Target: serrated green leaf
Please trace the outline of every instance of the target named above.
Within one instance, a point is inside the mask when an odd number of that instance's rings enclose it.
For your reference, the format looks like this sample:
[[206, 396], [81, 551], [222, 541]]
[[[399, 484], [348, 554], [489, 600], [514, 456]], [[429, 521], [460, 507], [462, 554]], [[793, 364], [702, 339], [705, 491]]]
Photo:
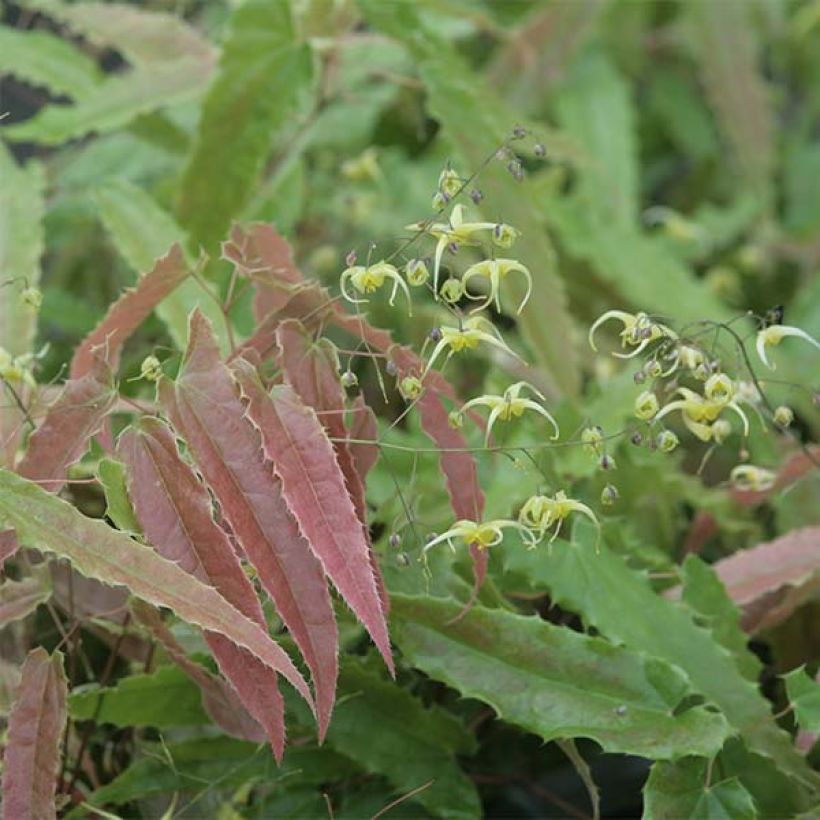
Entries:
[[391, 613], [394, 625], [393, 637], [406, 656], [428, 675], [492, 706], [501, 718], [545, 739], [587, 737], [595, 740], [607, 751], [636, 754], [661, 759], [691, 754], [716, 755], [728, 733], [726, 721], [719, 713], [698, 705], [676, 715], [672, 713], [690, 689], [684, 676], [666, 663], [531, 617], [475, 606], [462, 620], [449, 624], [463, 607], [449, 600], [393, 595]]
[[[185, 233], [172, 217], [141, 187], [122, 179], [117, 179], [95, 189], [94, 198], [100, 218], [126, 262], [138, 275], [150, 270], [158, 257], [164, 254], [174, 242], [185, 243]], [[223, 316], [215, 302], [195, 279], [187, 279], [157, 306], [156, 312], [166, 325], [174, 341], [181, 350], [187, 345], [188, 316], [197, 306], [207, 316], [222, 340]]]
[[658, 762], [654, 764], [644, 790], [644, 808], [643, 819], [648, 820], [754, 820], [758, 817], [752, 797], [736, 777], [707, 785], [708, 761], [702, 758], [686, 758], [675, 762]]
[[348, 661], [343, 667], [339, 680], [340, 694], [326, 740], [335, 749], [361, 765], [368, 771], [386, 776], [401, 795], [430, 780], [435, 782], [414, 798], [435, 816], [445, 818], [470, 818], [480, 814], [480, 802], [475, 786], [459, 768], [454, 755], [475, 752], [475, 741], [455, 718], [441, 708], [427, 708], [407, 691], [369, 671], [356, 662]]
[[207, 84], [209, 76], [209, 66], [199, 60], [183, 57], [171, 62], [165, 62], [110, 77], [74, 105], [48, 105], [33, 117], [23, 122], [5, 127], [0, 132], [8, 140], [19, 142], [29, 141], [47, 145], [55, 145], [93, 133], [107, 132], [127, 124], [137, 116], [190, 98], [201, 92]]
[[28, 352], [33, 344], [37, 317], [37, 312], [22, 304], [19, 297], [24, 288], [38, 286], [40, 279], [40, 258], [44, 249], [43, 222], [45, 177], [42, 165], [33, 161], [22, 167], [17, 164], [9, 150], [0, 143], [0, 256], [0, 283], [3, 287], [0, 297], [0, 346], [14, 356]]
[[128, 493], [125, 475], [125, 467], [121, 462], [104, 457], [99, 463], [97, 472], [104, 491], [106, 502], [106, 515], [119, 529], [129, 533], [136, 534], [141, 533], [141, 528], [136, 518]]
[[682, 600], [695, 613], [704, 620], [707, 627], [717, 641], [731, 652], [740, 671], [751, 681], [758, 681], [762, 668], [759, 660], [748, 648], [749, 637], [744, 633], [740, 625], [740, 610], [729, 597], [725, 588], [714, 570], [695, 555], [689, 555], [681, 568], [683, 584]]
[[292, 747], [286, 750], [282, 763], [279, 768], [267, 747], [224, 737], [193, 740], [151, 749], [152, 753], [135, 761], [126, 771], [91, 795], [89, 801], [92, 805], [119, 804], [154, 795], [183, 791], [238, 788], [252, 781], [281, 784], [278, 788], [313, 786], [346, 778], [358, 772], [357, 767], [344, 757], [327, 749]]
[[820, 732], [820, 682], [808, 675], [804, 667], [802, 666], [783, 676], [789, 700], [794, 709], [796, 719], [802, 729], [812, 732]]
[[0, 74], [11, 74], [19, 79], [36, 86], [41, 86], [56, 94], [63, 94], [76, 99], [80, 99], [92, 92], [104, 76], [96, 62], [81, 51], [73, 44], [45, 31], [24, 31], [0, 24]]
[[[506, 566], [529, 576], [533, 583], [548, 591], [555, 602], [579, 614], [588, 625], [593, 626], [605, 636], [675, 665], [686, 673], [693, 688], [719, 707], [735, 730], [741, 733], [752, 751], [773, 759], [782, 770], [803, 785], [816, 785], [820, 781], [793, 747], [789, 736], [774, 723], [769, 704], [757, 689], [739, 671], [731, 655], [713, 639], [709, 632], [695, 624], [686, 610], [656, 594], [644, 578], [629, 569], [623, 561], [604, 547], [597, 553], [591, 536], [582, 543], [555, 542], [551, 551], [519, 549], [505, 553]], [[795, 782], [795, 791], [801, 790]]]
[[294, 112], [301, 96], [309, 86], [312, 75], [311, 49], [297, 38], [289, 1], [248, 0], [234, 11], [216, 78], [205, 99], [196, 143], [181, 182], [177, 212], [180, 223], [189, 231], [192, 241], [212, 250], [224, 238], [232, 218], [239, 213], [246, 202], [270, 152], [274, 135]]
[[204, 709], [199, 688], [177, 666], [162, 666], [155, 673], [132, 675], [121, 680], [116, 686], [103, 688], [94, 687], [73, 691], [69, 698], [69, 713], [74, 720], [94, 720], [98, 723], [110, 723], [120, 727], [151, 726], [159, 728], [208, 725], [213, 722]]
[[[533, 296], [518, 320], [536, 363], [544, 368], [562, 391], [575, 396], [580, 385], [577, 355], [575, 351], [573, 325], [568, 313], [564, 286], [556, 270], [554, 249], [538, 218], [541, 206], [532, 187], [514, 181], [502, 163], [492, 162], [484, 168], [484, 164], [509, 136], [518, 119], [469, 68], [449, 44], [424, 26], [411, 4], [387, 4], [373, 0], [359, 0], [359, 4], [370, 24], [404, 43], [418, 62], [421, 75], [429, 95], [428, 104], [433, 115], [440, 120], [448, 137], [465, 161], [464, 173], [473, 173], [483, 168], [479, 187], [486, 194], [491, 214], [501, 213], [505, 221], [522, 232], [515, 246], [515, 255], [532, 270], [534, 282]], [[513, 299], [519, 301], [524, 291], [511, 281], [510, 289]]]
[[557, 109], [559, 120], [565, 131], [582, 149], [578, 195], [597, 221], [625, 228], [635, 225], [638, 218], [639, 200], [635, 110], [628, 86], [611, 62], [600, 52], [590, 51], [580, 56], [574, 63], [557, 99]]

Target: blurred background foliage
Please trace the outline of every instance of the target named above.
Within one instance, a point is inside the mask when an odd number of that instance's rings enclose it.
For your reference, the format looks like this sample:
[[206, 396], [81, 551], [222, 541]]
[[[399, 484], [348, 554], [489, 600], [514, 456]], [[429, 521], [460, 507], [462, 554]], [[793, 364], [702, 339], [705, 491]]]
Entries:
[[[335, 288], [347, 253], [387, 255], [402, 241], [402, 226], [428, 216], [438, 174], [448, 161], [466, 175], [481, 168], [482, 213], [522, 230], [516, 254], [534, 273], [535, 295], [523, 315], [499, 318], [507, 338], [533, 366], [525, 376], [547, 392], [564, 431], [599, 423], [608, 434], [622, 429], [636, 396], [631, 370], [588, 350], [585, 328], [606, 309], [646, 310], [680, 324], [785, 306], [786, 321], [820, 338], [820, 1], [793, 0], [483, 0], [174, 0], [128, 3], [4, 2], [1, 27], [0, 260], [4, 276], [40, 284], [44, 297], [36, 338], [41, 382], [62, 379], [73, 348], [122, 290], [175, 241], [183, 242], [192, 262], [203, 249], [211, 258], [202, 274], [225, 293], [229, 271], [218, 250], [232, 222], [271, 221], [291, 241], [301, 270]], [[491, 816], [589, 816], [588, 778], [602, 787], [604, 816], [636, 816], [649, 764], [643, 758], [600, 754], [590, 741], [568, 752], [493, 717], [487, 707], [405, 668], [395, 704], [368, 659], [347, 665], [341, 689], [368, 696], [341, 703], [325, 750], [296, 744], [282, 770], [251, 746], [210, 733], [193, 685], [174, 671], [178, 696], [163, 714], [111, 724], [154, 727], [139, 741], [125, 728], [94, 741], [115, 750], [106, 770], [117, 778], [96, 795], [133, 816], [156, 816], [168, 795], [186, 788], [195, 795], [180, 816], [306, 816], [325, 813], [324, 789], [340, 817], [366, 817], [435, 775], [449, 784], [395, 807], [390, 816]], [[603, 516], [607, 541], [634, 569], [655, 573], [655, 589], [686, 555], [686, 539], [696, 514], [708, 512], [720, 525], [700, 553], [709, 562], [820, 519], [817, 475], [755, 509], [733, 503], [723, 483], [740, 447], [736, 438], [695, 476], [706, 447], [692, 445], [664, 458], [625, 442], [614, 445], [620, 502]], [[446, 527], [450, 515], [436, 460], [411, 452], [429, 446], [412, 418], [388, 432], [388, 440], [409, 448], [382, 458], [369, 480], [368, 497], [392, 592], [466, 595], [470, 563], [443, 555], [428, 579], [416, 560], [425, 534]], [[493, 553], [483, 603], [518, 608], [577, 629], [578, 618], [617, 643], [630, 640], [605, 628], [568, 594], [561, 610], [543, 593], [553, 561], [513, 548]], [[810, 381], [817, 373], [815, 350], [794, 345], [781, 358], [769, 395], [796, 410], [795, 436], [754, 433], [747, 446], [755, 463], [774, 468], [820, 429]], [[780, 707], [786, 701], [775, 674], [819, 657], [818, 611], [811, 602], [753, 644], [764, 669], [764, 690]], [[198, 283], [187, 282], [129, 344], [122, 371], [125, 393], [144, 389], [127, 381], [150, 351], [172, 362], [185, 341], [185, 316], [195, 304], [214, 312]], [[514, 515], [513, 504], [542, 486], [517, 458], [479, 459], [489, 518]], [[597, 499], [608, 480], [578, 447], [535, 454], [543, 473], [583, 498]], [[412, 319], [377, 299], [369, 308], [370, 319], [419, 349], [442, 315], [432, 302], [417, 305]], [[503, 390], [511, 373], [470, 357], [447, 371], [464, 397]], [[723, 778], [765, 769], [768, 806], [779, 803], [778, 773], [738, 742], [721, 753]], [[402, 408], [384, 403], [369, 361], [351, 363], [386, 426]], [[509, 174], [508, 157], [485, 162], [518, 125], [528, 136], [511, 144], [526, 169], [523, 182]], [[503, 443], [531, 443], [544, 433], [524, 420]], [[241, 335], [253, 326], [248, 300], [238, 300], [233, 317]], [[672, 779], [701, 776], [684, 768], [652, 775], [659, 795]], [[746, 816], [745, 787], [728, 792], [729, 816]], [[371, 729], [393, 712], [400, 717], [380, 747]], [[128, 679], [151, 699], [158, 673]], [[26, 341], [18, 332], [1, 343], [12, 352]], [[351, 626], [349, 648], [361, 647], [360, 634]]]

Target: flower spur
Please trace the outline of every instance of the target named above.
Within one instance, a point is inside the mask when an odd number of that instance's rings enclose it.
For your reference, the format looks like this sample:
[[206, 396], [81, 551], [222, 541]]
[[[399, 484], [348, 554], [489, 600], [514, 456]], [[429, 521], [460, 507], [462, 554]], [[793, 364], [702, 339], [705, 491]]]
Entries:
[[519, 395], [523, 389], [527, 389], [537, 396], [541, 401], [545, 400], [544, 395], [534, 387], [525, 381], [521, 381], [514, 384], [505, 390], [502, 395], [484, 395], [466, 402], [461, 409], [460, 415], [474, 407], [483, 406], [491, 410], [488, 418], [484, 444], [488, 445], [492, 430], [496, 421], [508, 421], [522, 416], [525, 410], [531, 410], [541, 415], [549, 421], [555, 432], [553, 440], [559, 437], [559, 429], [557, 423], [551, 414], [539, 403], [531, 399], [523, 398]]
[[393, 288], [388, 302], [393, 307], [398, 289], [402, 289], [407, 299], [409, 308], [412, 316], [412, 303], [408, 287], [396, 267], [383, 260], [375, 264], [364, 266], [358, 265], [349, 267], [343, 271], [340, 280], [340, 287], [344, 298], [353, 303], [364, 303], [370, 300], [354, 297], [347, 289], [348, 281], [360, 294], [368, 294], [374, 292], [383, 286], [388, 279], [393, 280]]
[[472, 300], [483, 299], [485, 300], [470, 312], [474, 313], [486, 308], [494, 303], [497, 311], [501, 313], [500, 294], [501, 283], [510, 273], [519, 272], [525, 277], [527, 286], [526, 292], [517, 310], [518, 315], [522, 312], [530, 297], [532, 290], [532, 277], [528, 269], [518, 261], [510, 259], [488, 259], [473, 265], [465, 271], [461, 280], [465, 290], [471, 278], [480, 277], [485, 277], [489, 284], [489, 293], [486, 298], [467, 293], [467, 298]]
[[635, 347], [631, 353], [613, 353], [614, 356], [621, 358], [631, 358], [639, 354], [652, 342], [661, 338], [678, 339], [677, 334], [669, 328], [652, 320], [646, 313], [641, 312], [633, 314], [618, 310], [609, 310], [600, 316], [590, 328], [588, 337], [591, 348], [597, 352], [597, 348], [594, 342], [594, 334], [599, 327], [610, 319], [616, 319], [625, 326], [620, 333], [622, 347]]

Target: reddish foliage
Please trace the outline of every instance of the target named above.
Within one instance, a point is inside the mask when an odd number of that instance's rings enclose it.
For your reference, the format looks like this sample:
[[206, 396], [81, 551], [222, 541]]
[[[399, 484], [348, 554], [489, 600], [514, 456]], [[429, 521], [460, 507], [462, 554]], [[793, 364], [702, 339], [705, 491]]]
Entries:
[[206, 481], [216, 497], [225, 518], [300, 649], [313, 675], [321, 734], [325, 731], [333, 705], [338, 667], [335, 618], [321, 565], [309, 549], [282, 497], [281, 484], [264, 458], [258, 433], [247, 419], [228, 368], [221, 361], [213, 332], [204, 316], [196, 310], [191, 317], [189, 346], [176, 384], [160, 383], [160, 398], [177, 431], [183, 436]]
[[102, 322], [84, 339], [75, 352], [71, 366], [71, 378], [76, 379], [92, 370], [96, 350], [101, 349], [112, 369], [116, 370], [121, 350], [126, 341], [162, 300], [167, 296], [186, 278], [189, 273], [181, 247], [176, 243], [165, 256], [158, 259], [151, 271], [142, 276], [135, 287], [126, 291], [111, 307]]
[[59, 491], [61, 484], [67, 477], [68, 468], [82, 457], [88, 447], [89, 441], [100, 429], [106, 417], [113, 407], [117, 398], [117, 391], [108, 365], [95, 355], [89, 363], [90, 368], [79, 377], [69, 380], [55, 401], [49, 408], [43, 421], [29, 439], [28, 448], [18, 470], [21, 475], [32, 480], [46, 483], [46, 488], [54, 492]]
[[45, 820], [56, 817], [55, 798], [60, 756], [60, 743], [66, 722], [67, 683], [63, 669], [63, 656], [57, 652], [50, 656], [43, 648], [36, 648], [30, 652], [24, 664], [17, 699], [13, 706], [9, 720], [8, 737], [4, 758], [3, 793], [4, 816], [10, 820]]
[[16, 535], [14, 530], [9, 529], [0, 531], [0, 570], [6, 560], [14, 555], [19, 547], [17, 540]]
[[[180, 457], [172, 434], [159, 420], [144, 417], [137, 426], [130, 428], [120, 437], [119, 452], [128, 467], [129, 490], [136, 514], [148, 539], [164, 557], [175, 561], [184, 569], [215, 588], [245, 616], [266, 628], [264, 616], [252, 584], [244, 572], [226, 534], [213, 520], [210, 497], [192, 470]], [[284, 749], [284, 704], [279, 692], [275, 673], [245, 650], [217, 633], [206, 632], [206, 638], [222, 671], [234, 687], [243, 704], [265, 729], [275, 753], [280, 760]]]
[[241, 360], [237, 364], [237, 374], [244, 394], [249, 401], [248, 414], [260, 431], [265, 451], [282, 483], [282, 492], [289, 508], [311, 548], [320, 560], [327, 575], [370, 634], [392, 674], [394, 670], [385, 619], [369, 560], [367, 543], [332, 447], [314, 411], [303, 404], [289, 386], [276, 386], [271, 397], [265, 393], [252, 368]]

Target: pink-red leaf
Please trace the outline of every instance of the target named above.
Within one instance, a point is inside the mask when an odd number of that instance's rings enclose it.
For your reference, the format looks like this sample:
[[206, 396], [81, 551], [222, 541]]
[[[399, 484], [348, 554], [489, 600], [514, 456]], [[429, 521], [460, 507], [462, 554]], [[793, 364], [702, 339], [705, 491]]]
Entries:
[[235, 391], [235, 384], [226, 366], [221, 361], [212, 329], [199, 311], [191, 316], [189, 345], [177, 383], [160, 383], [160, 397], [173, 424], [184, 439], [206, 481], [219, 503], [224, 517], [273, 601], [311, 670], [315, 686], [320, 734], [326, 729], [335, 696], [338, 639], [331, 601], [322, 569], [303, 538], [282, 497], [281, 485], [264, 459], [259, 434], [245, 416], [245, 410]]
[[51, 596], [51, 586], [49, 580], [48, 569], [40, 567], [31, 575], [26, 577], [19, 581], [7, 580], [0, 584], [0, 629], [12, 622], [26, 617], [35, 611], [39, 605], [46, 602]]
[[734, 554], [712, 565], [733, 601], [743, 608], [742, 625], [746, 631], [753, 633], [776, 625], [784, 620], [799, 606], [813, 596], [820, 585], [820, 527], [806, 527], [788, 533], [774, 540]]
[[386, 621], [368, 556], [368, 546], [332, 447], [314, 411], [304, 405], [289, 386], [276, 386], [270, 396], [265, 392], [252, 367], [240, 359], [236, 364], [236, 372], [244, 395], [248, 401], [248, 415], [261, 432], [264, 449], [282, 483], [282, 492], [288, 507], [313, 551], [321, 561], [327, 575], [370, 634], [392, 673], [393, 666]]
[[31, 436], [26, 453], [17, 471], [25, 477], [38, 482], [44, 482], [47, 488], [56, 493], [67, 476], [68, 468], [82, 457], [86, 451], [91, 437], [97, 433], [106, 417], [113, 407], [118, 395], [108, 365], [100, 358], [95, 356], [90, 361], [90, 368], [81, 375], [68, 381], [59, 396], [49, 408], [43, 421]]
[[361, 524], [368, 551], [368, 558], [376, 581], [382, 608], [387, 612], [388, 598], [382, 574], [368, 534], [365, 488], [347, 441], [347, 430], [344, 423], [345, 395], [339, 376], [338, 358], [334, 347], [328, 340], [321, 338], [315, 342], [301, 323], [293, 319], [284, 321], [279, 325], [276, 336], [278, 342], [280, 363], [286, 380], [306, 405], [314, 408], [331, 442], [348, 491]]
[[0, 570], [6, 560], [14, 555], [18, 549], [19, 545], [14, 530], [9, 529], [0, 531]]
[[71, 376], [74, 380], [84, 375], [92, 369], [96, 350], [100, 348], [113, 370], [117, 367], [122, 346], [162, 300], [167, 296], [186, 278], [189, 272], [181, 247], [176, 243], [165, 256], [158, 259], [151, 271], [142, 276], [135, 287], [126, 291], [111, 307], [103, 320], [82, 342], [76, 350], [71, 365]]
[[379, 434], [378, 424], [375, 413], [365, 402], [362, 396], [358, 395], [353, 401], [348, 433], [349, 447], [356, 470], [363, 485], [366, 485], [366, 477], [378, 460], [379, 450], [377, 443]]
[[[138, 519], [148, 539], [164, 557], [177, 562], [183, 569], [215, 587], [224, 597], [247, 617], [266, 629], [264, 616], [253, 586], [244, 571], [225, 532], [213, 521], [210, 497], [190, 467], [180, 458], [174, 438], [166, 426], [156, 419], [147, 417], [121, 435], [118, 450], [128, 469], [129, 493]], [[264, 728], [275, 753], [280, 760], [284, 747], [284, 706], [274, 673], [246, 651], [216, 633], [206, 632], [206, 638], [222, 671], [232, 684], [243, 704]]]
[[80, 573], [108, 584], [126, 586], [135, 595], [155, 605], [172, 609], [182, 618], [204, 629], [219, 632], [250, 651], [266, 664], [284, 675], [312, 706], [310, 692], [304, 680], [286, 653], [255, 623], [249, 620], [214, 589], [202, 583], [172, 562], [101, 521], [87, 518], [61, 498], [45, 491], [36, 484], [6, 470], [0, 470], [0, 528], [15, 528], [20, 545], [67, 558]]
[[61, 739], [67, 719], [67, 685], [61, 653], [57, 652], [50, 656], [43, 648], [36, 648], [29, 653], [23, 666], [20, 686], [9, 720], [7, 744], [4, 757], [3, 794], [3, 812], [7, 820], [45, 820], [56, 817], [55, 794], [59, 769]]

